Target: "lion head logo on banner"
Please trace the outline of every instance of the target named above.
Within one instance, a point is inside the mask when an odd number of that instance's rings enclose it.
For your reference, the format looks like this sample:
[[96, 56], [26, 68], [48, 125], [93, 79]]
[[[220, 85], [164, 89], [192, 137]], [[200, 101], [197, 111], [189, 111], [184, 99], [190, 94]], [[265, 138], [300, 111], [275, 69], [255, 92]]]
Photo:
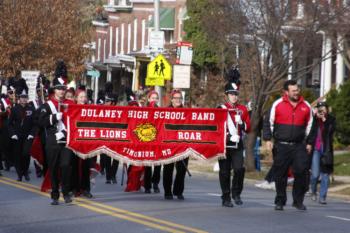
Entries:
[[134, 131], [139, 141], [144, 142], [151, 142], [155, 140], [156, 139], [157, 131], [157, 130], [153, 124], [149, 123], [144, 123], [146, 124], [142, 124], [138, 125]]

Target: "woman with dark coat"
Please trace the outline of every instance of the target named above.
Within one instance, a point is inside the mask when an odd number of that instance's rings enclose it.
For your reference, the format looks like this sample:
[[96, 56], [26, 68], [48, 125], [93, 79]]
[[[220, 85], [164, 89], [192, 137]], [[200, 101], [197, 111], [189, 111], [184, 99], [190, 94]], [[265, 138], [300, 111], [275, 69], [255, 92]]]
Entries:
[[333, 135], [335, 130], [336, 124], [335, 118], [331, 115], [329, 113], [327, 104], [324, 102], [319, 102], [316, 107], [317, 111], [315, 115], [313, 125], [311, 130], [312, 138], [315, 138], [314, 143], [314, 149], [312, 158], [311, 173], [311, 182], [312, 200], [317, 201], [317, 183], [320, 176], [321, 183], [320, 186], [319, 199], [319, 204], [326, 204], [326, 200], [329, 183], [329, 176], [333, 171], [333, 163], [334, 159], [333, 146]]

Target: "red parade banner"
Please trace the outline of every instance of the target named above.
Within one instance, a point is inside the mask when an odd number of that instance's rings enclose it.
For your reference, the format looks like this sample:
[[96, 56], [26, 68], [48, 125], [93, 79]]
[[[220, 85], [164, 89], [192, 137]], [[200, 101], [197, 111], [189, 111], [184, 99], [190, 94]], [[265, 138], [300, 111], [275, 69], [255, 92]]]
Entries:
[[202, 159], [212, 159], [224, 157], [225, 153], [226, 128], [227, 110], [221, 109], [201, 109], [197, 108], [193, 109], [183, 108], [150, 108], [92, 105], [69, 105], [65, 112], [67, 123], [67, 147], [74, 151], [77, 155], [83, 158], [93, 157], [97, 155], [104, 154], [121, 161], [135, 165], [153, 165], [166, 164], [183, 159], [190, 156]]

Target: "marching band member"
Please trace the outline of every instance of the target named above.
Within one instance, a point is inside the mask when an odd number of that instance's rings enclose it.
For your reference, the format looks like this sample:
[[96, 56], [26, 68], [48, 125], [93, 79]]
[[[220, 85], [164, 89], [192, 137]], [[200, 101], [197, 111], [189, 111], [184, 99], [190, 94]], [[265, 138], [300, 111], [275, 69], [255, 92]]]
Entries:
[[[173, 200], [173, 195], [176, 195], [179, 200], [184, 200], [183, 192], [184, 190], [184, 182], [189, 158], [188, 158], [181, 160], [174, 163], [167, 164], [163, 166], [163, 179], [164, 195], [165, 199], [169, 200]], [[181, 91], [176, 89], [171, 92], [171, 103], [170, 107], [175, 108], [182, 108], [183, 106], [182, 102], [183, 98]], [[176, 169], [176, 174], [174, 184], [173, 186], [173, 174], [174, 166]]]
[[[90, 191], [91, 191], [90, 178], [90, 169], [92, 165], [93, 161], [93, 158], [89, 158], [83, 159], [73, 154], [72, 159], [72, 190], [75, 194], [75, 196], [79, 196], [80, 194], [85, 197], [90, 198], [94, 197], [93, 196]], [[88, 100], [86, 91], [81, 89], [78, 89], [75, 93], [75, 100], [77, 104], [87, 104]]]
[[[105, 160], [104, 161], [105, 168], [106, 172], [106, 184], [116, 184], [117, 182], [116, 176], [119, 164], [119, 161], [112, 158], [104, 154], [101, 154], [101, 159]], [[116, 105], [117, 101], [117, 95], [112, 93], [110, 93], [105, 96], [105, 100], [104, 105], [108, 106], [112, 106]]]
[[24, 89], [19, 96], [19, 104], [13, 107], [9, 119], [9, 130], [10, 138], [13, 140], [14, 146], [15, 168], [18, 176], [17, 181], [22, 181], [22, 177], [24, 176], [26, 181], [29, 181], [30, 179], [28, 172], [30, 161], [30, 151], [34, 137], [36, 134], [36, 128], [34, 124], [34, 120], [33, 116], [35, 111], [34, 107], [28, 103], [28, 96]]
[[[153, 173], [152, 175], [152, 168], [151, 166], [147, 166], [145, 167], [144, 180], [145, 193], [151, 193], [151, 188], [153, 183], [153, 187], [154, 193], [158, 193], [160, 192], [159, 185], [160, 179], [161, 167], [160, 165], [158, 166], [154, 166]], [[147, 96], [147, 107], [158, 107], [157, 105], [159, 101], [159, 96], [157, 92], [155, 91], [150, 91]]]
[[[53, 79], [53, 94], [49, 100], [43, 105], [39, 117], [39, 126], [44, 127], [47, 133], [46, 144], [46, 152], [51, 181], [52, 191], [51, 190], [52, 205], [58, 205], [59, 193], [59, 185], [61, 179], [62, 191], [65, 203], [70, 203], [72, 200], [69, 194], [70, 188], [71, 164], [71, 152], [65, 147], [66, 133], [66, 129], [64, 116], [59, 106], [72, 104], [73, 102], [65, 99], [64, 97], [66, 89], [66, 81], [60, 76]], [[60, 177], [59, 174], [59, 169], [60, 171]]]
[[[243, 189], [244, 175], [245, 175], [244, 160], [243, 151], [244, 153], [243, 138], [243, 133], [247, 133], [250, 128], [250, 120], [247, 107], [238, 103], [239, 87], [237, 83], [231, 82], [226, 84], [225, 89], [225, 93], [228, 101], [219, 107], [229, 110], [228, 115], [228, 120], [227, 129], [228, 137], [226, 141], [226, 159], [219, 160], [219, 177], [222, 194], [222, 205], [225, 207], [233, 207], [231, 199], [231, 194], [236, 205], [242, 205], [243, 203], [240, 196]], [[235, 170], [231, 186], [230, 182], [231, 176], [231, 169]]]

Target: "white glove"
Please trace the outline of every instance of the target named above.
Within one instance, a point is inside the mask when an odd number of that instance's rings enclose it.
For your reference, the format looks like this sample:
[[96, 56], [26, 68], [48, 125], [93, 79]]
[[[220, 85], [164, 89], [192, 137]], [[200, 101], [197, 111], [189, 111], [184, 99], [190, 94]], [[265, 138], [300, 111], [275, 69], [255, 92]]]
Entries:
[[62, 120], [63, 113], [59, 112], [57, 113], [56, 114], [56, 118], [58, 121]]
[[61, 132], [59, 132], [55, 134], [56, 139], [57, 141], [60, 140], [65, 137], [63, 133]]
[[240, 141], [240, 136], [238, 135], [233, 135], [230, 137], [230, 141], [237, 143]]
[[16, 140], [18, 140], [18, 136], [17, 135], [13, 135], [11, 138], [11, 139]]
[[235, 115], [235, 122], [238, 124], [242, 124], [243, 123], [240, 115]]
[[34, 137], [32, 135], [28, 135], [27, 140], [33, 139]]

